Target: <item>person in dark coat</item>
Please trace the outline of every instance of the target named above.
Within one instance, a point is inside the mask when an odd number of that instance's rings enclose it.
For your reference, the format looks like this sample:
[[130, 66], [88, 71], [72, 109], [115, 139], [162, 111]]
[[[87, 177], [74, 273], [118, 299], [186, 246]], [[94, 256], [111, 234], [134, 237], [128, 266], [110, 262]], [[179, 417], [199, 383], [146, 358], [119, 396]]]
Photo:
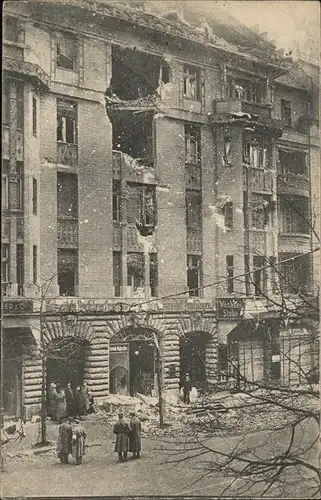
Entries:
[[183, 399], [184, 403], [189, 404], [190, 402], [190, 392], [192, 388], [192, 383], [188, 372], [186, 375], [183, 382]]
[[72, 428], [70, 423], [70, 419], [66, 419], [59, 427], [58, 433], [57, 448], [57, 454], [59, 459], [61, 463], [68, 464], [68, 455], [72, 453]]
[[141, 422], [137, 417], [134, 411], [130, 413], [131, 419], [129, 424], [131, 431], [129, 438], [129, 451], [133, 453], [133, 458], [140, 458], [141, 446]]
[[79, 420], [75, 419], [75, 425], [72, 429], [72, 454], [75, 459], [76, 459], [76, 465], [80, 465], [82, 462], [82, 458], [84, 454], [85, 456], [85, 447], [86, 431], [84, 427], [80, 424]]
[[50, 385], [48, 392], [48, 415], [52, 420], [56, 420], [57, 400], [57, 396], [56, 385], [53, 381]]
[[65, 390], [65, 394], [67, 410], [68, 417], [74, 417], [76, 416], [75, 411], [75, 395], [70, 383], [69, 381]]
[[89, 389], [86, 382], [83, 382], [83, 383], [80, 387], [79, 407], [80, 411], [80, 415], [86, 415], [88, 411], [89, 407]]
[[75, 408], [75, 416], [81, 417], [82, 413], [81, 414], [82, 409], [81, 404], [81, 399], [80, 386], [77, 386], [75, 393], [75, 403], [74, 401]]
[[66, 402], [65, 391], [62, 389], [57, 384], [57, 394], [56, 396], [57, 400], [56, 415], [56, 419], [60, 424], [67, 416], [67, 407]]
[[124, 418], [124, 414], [120, 411], [118, 415], [119, 419], [114, 426], [113, 432], [116, 434], [115, 452], [117, 452], [119, 461], [123, 461], [127, 460], [127, 458], [129, 443], [130, 428], [127, 422]]

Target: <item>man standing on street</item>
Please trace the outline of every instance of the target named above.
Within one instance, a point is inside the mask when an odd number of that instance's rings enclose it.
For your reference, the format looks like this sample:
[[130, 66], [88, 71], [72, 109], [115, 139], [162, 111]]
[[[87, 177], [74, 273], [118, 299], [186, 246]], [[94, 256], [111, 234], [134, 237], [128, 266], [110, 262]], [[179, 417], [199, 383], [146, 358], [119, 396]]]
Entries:
[[71, 383], [69, 382], [68, 381], [67, 386], [65, 392], [66, 403], [67, 407], [67, 411], [68, 417], [72, 417], [74, 418], [76, 417], [75, 408], [75, 397], [74, 392], [71, 386]]
[[141, 446], [141, 423], [134, 412], [130, 412], [131, 419], [130, 422], [130, 427], [131, 431], [129, 439], [129, 451], [133, 453], [133, 458], [140, 458]]
[[192, 383], [188, 372], [186, 375], [183, 382], [183, 399], [185, 404], [190, 404], [190, 392], [192, 388]]
[[119, 412], [118, 415], [119, 419], [114, 426], [113, 432], [116, 436], [115, 452], [117, 452], [119, 461], [126, 461], [127, 459], [129, 435], [130, 435], [130, 428], [128, 424], [124, 418], [123, 412]]
[[72, 454], [73, 456], [76, 460], [76, 465], [80, 465], [82, 462], [82, 458], [84, 454], [85, 456], [85, 445], [86, 433], [85, 428], [81, 425], [79, 420], [75, 419], [75, 425], [72, 429]]
[[70, 419], [67, 418], [59, 427], [58, 433], [57, 448], [57, 454], [59, 459], [61, 463], [66, 464], [68, 463], [68, 455], [72, 453], [72, 429], [70, 423]]

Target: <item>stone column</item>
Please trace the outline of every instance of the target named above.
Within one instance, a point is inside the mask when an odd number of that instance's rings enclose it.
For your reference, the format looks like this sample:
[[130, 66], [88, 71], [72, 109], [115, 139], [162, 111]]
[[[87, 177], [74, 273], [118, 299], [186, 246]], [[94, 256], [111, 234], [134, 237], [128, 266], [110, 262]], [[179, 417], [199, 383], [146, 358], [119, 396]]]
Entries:
[[27, 419], [36, 414], [40, 414], [41, 408], [41, 399], [42, 377], [42, 361], [40, 356], [36, 358], [25, 358], [23, 362], [23, 379], [22, 383], [23, 389], [23, 404], [25, 408], [25, 413]]
[[85, 379], [93, 394], [95, 401], [103, 400], [109, 394], [109, 341], [106, 330], [106, 326], [103, 322], [94, 326], [95, 330], [95, 334], [93, 339], [87, 349], [85, 360]]
[[206, 379], [208, 384], [208, 388], [211, 389], [217, 382], [217, 373], [218, 369], [217, 362], [218, 364], [217, 353], [217, 334], [216, 337], [211, 337], [206, 346], [205, 354], [206, 374]]
[[[163, 353], [164, 365], [164, 387], [166, 391], [171, 390], [179, 390], [180, 378], [180, 339], [177, 330], [173, 324], [173, 327], [167, 327], [164, 338], [163, 345], [164, 355]], [[171, 371], [170, 365], [172, 365], [176, 368]]]

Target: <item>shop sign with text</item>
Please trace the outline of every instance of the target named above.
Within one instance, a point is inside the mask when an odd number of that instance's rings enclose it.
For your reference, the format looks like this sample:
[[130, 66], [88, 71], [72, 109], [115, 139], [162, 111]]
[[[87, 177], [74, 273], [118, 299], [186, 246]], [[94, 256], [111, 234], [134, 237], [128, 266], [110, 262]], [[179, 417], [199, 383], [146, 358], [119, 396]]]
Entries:
[[230, 320], [241, 319], [243, 316], [245, 304], [245, 300], [236, 298], [218, 298], [216, 306], [216, 316], [218, 320]]
[[3, 300], [2, 305], [2, 311], [4, 315], [11, 315], [31, 313], [33, 312], [33, 301], [31, 300]]

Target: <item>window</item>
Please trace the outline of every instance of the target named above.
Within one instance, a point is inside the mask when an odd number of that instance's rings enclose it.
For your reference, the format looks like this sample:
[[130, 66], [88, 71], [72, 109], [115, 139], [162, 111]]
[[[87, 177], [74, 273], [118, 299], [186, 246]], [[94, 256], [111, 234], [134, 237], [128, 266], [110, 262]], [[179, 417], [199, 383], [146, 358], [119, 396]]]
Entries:
[[151, 294], [152, 298], [157, 296], [158, 278], [158, 273], [157, 254], [155, 253], [151, 253], [149, 257], [150, 257], [150, 284]]
[[143, 253], [127, 253], [127, 286], [131, 288], [133, 293], [134, 292], [144, 291], [144, 287], [145, 283], [144, 282], [145, 276], [144, 257]]
[[244, 161], [245, 163], [249, 163], [252, 167], [254, 167], [258, 168], [260, 165], [260, 148], [259, 144], [251, 143], [246, 143], [245, 146], [244, 157]]
[[59, 296], [76, 296], [76, 288], [78, 280], [78, 254], [76, 250], [58, 249], [58, 276]]
[[33, 214], [37, 214], [37, 207], [38, 199], [37, 201], [38, 196], [37, 191], [37, 179], [33, 178], [32, 189], [32, 198]]
[[198, 164], [200, 161], [201, 156], [200, 151], [200, 128], [193, 125], [185, 124], [185, 163]]
[[137, 222], [145, 226], [155, 226], [156, 222], [156, 203], [155, 186], [150, 186], [131, 183], [128, 183], [127, 188], [127, 222], [133, 224]]
[[59, 34], [57, 41], [57, 67], [64, 69], [76, 71], [77, 67], [77, 52], [78, 54], [77, 39], [69, 34]]
[[233, 99], [238, 99], [243, 100], [249, 102], [257, 102], [259, 103], [264, 101], [265, 93], [265, 86], [263, 82], [254, 82], [250, 80], [228, 77], [228, 98]]
[[122, 273], [121, 258], [121, 252], [113, 252], [113, 283], [115, 296], [118, 297], [121, 295], [121, 277]]
[[37, 246], [35, 245], [33, 245], [33, 284], [37, 285], [37, 266], [38, 262], [37, 255]]
[[9, 17], [5, 19], [4, 26], [4, 40], [12, 42], [17, 43], [20, 41], [20, 37], [21, 29], [19, 20], [17, 18]]
[[279, 148], [278, 152], [279, 170], [281, 174], [285, 175], [289, 174], [298, 175], [308, 175], [307, 160], [307, 153], [301, 150], [288, 150]]
[[201, 295], [201, 290], [199, 289], [201, 286], [201, 257], [198, 255], [187, 255], [187, 284], [189, 291], [189, 296], [191, 297], [195, 296], [200, 297]]
[[112, 188], [113, 190], [113, 221], [116, 222], [120, 222], [121, 218], [121, 182], [117, 180], [113, 180]]
[[198, 69], [193, 67], [184, 66], [184, 96], [188, 98], [195, 99], [200, 99], [200, 73]]
[[298, 233], [309, 234], [310, 230], [309, 223], [309, 203], [308, 199], [301, 197], [297, 196], [292, 198], [293, 197], [282, 196], [284, 197], [280, 197], [281, 230], [281, 232], [286, 233]]
[[57, 141], [66, 143], [71, 144], [77, 144], [77, 104], [69, 101], [58, 99], [57, 102]]
[[233, 229], [233, 202], [226, 202], [224, 206], [224, 223], [226, 228], [229, 229]]
[[283, 121], [285, 126], [287, 126], [291, 127], [292, 120], [291, 117], [291, 101], [281, 99], [281, 118]]
[[262, 269], [265, 265], [265, 261], [264, 257], [260, 256], [254, 256], [253, 259], [253, 269], [254, 267], [253, 277], [254, 291], [256, 296], [258, 296], [262, 295], [265, 291], [265, 271], [266, 270]]
[[32, 100], [32, 132], [34, 136], [37, 136], [37, 101], [35, 97], [33, 97]]
[[58, 217], [69, 217], [78, 218], [78, 182], [76, 174], [71, 174], [57, 172], [57, 207]]
[[280, 278], [281, 282], [282, 290], [289, 293], [307, 292], [310, 278], [310, 256], [306, 255], [292, 254], [284, 253], [279, 255], [279, 261], [287, 261], [281, 263], [279, 268], [280, 270]]
[[202, 218], [202, 206], [201, 193], [198, 191], [190, 190], [186, 190], [186, 227], [192, 229], [197, 230], [201, 230]]
[[229, 293], [233, 293], [234, 291], [234, 256], [230, 255], [226, 255], [226, 261], [227, 281], [227, 292]]
[[164, 64], [161, 66], [160, 73], [160, 81], [164, 84], [166, 84], [170, 82], [170, 68], [168, 64]]
[[23, 295], [24, 283], [24, 245], [22, 244], [17, 244], [16, 249], [16, 270], [17, 278], [18, 292], [18, 296]]
[[269, 168], [271, 164], [271, 143], [269, 139], [265, 137], [261, 137], [253, 140], [254, 141], [245, 142], [244, 146], [243, 155], [243, 162], [249, 164], [253, 167], [258, 168]]
[[252, 195], [251, 203], [252, 207], [252, 228], [259, 230], [264, 230], [268, 226], [269, 222], [269, 201], [266, 197], [259, 195]]
[[224, 137], [224, 143], [223, 162], [223, 166], [231, 166], [232, 162], [231, 151], [231, 138], [229, 137]]
[[2, 170], [2, 191], [1, 202], [2, 210], [7, 210], [9, 207], [9, 184], [8, 180], [9, 168], [9, 162], [6, 160], [3, 161]]
[[10, 245], [5, 243], [1, 245], [1, 274], [2, 290], [4, 295], [7, 295], [9, 293], [10, 279]]

